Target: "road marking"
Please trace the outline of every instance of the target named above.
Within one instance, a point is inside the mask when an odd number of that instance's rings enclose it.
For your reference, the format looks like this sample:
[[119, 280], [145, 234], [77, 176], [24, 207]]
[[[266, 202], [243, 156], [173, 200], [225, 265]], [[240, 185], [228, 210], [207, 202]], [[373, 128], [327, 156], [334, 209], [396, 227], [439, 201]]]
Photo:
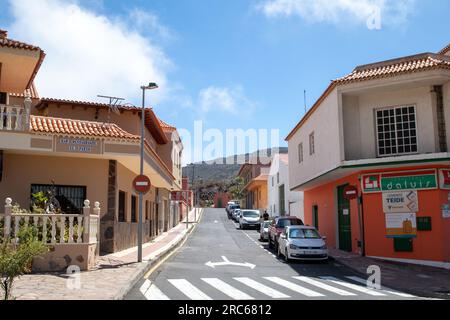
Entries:
[[310, 297], [323, 297], [324, 295], [306, 288], [288, 281], [280, 278], [278, 277], [266, 277], [264, 278], [279, 285], [301, 294]]
[[[382, 291], [395, 295], [407, 298], [417, 298], [417, 296], [401, 292], [382, 286]], [[367, 280], [365, 280], [365, 279], [353, 276], [347, 276], [346, 278], [362, 284], [367, 285]]]
[[222, 280], [215, 278], [202, 278], [201, 280], [207, 283], [216, 289], [220, 291], [231, 298], [235, 300], [254, 300], [254, 298], [224, 282]]
[[331, 282], [340, 285], [351, 289], [357, 291], [370, 295], [375, 296], [386, 296], [385, 294], [372, 290], [366, 288], [359, 285], [357, 285], [342, 281], [334, 277], [320, 277], [320, 278]]
[[334, 287], [316, 280], [306, 277], [301, 276], [297, 277], [293, 277], [293, 278], [304, 282], [309, 284], [320, 288], [334, 293], [343, 296], [356, 296], [356, 294], [340, 289]]
[[272, 298], [277, 299], [282, 299], [289, 298], [291, 297], [287, 295], [258, 282], [252, 279], [244, 277], [240, 278], [233, 278], [236, 280], [248, 286], [249, 287], [254, 289]]
[[147, 300], [170, 300], [165, 294], [160, 291], [158, 287], [153, 284], [149, 280], [145, 280], [144, 284], [140, 287], [140, 292], [144, 295]]
[[168, 281], [190, 299], [193, 300], [212, 300], [209, 296], [204, 293], [188, 281], [184, 279], [169, 279]]
[[247, 262], [243, 263], [238, 263], [232, 262], [225, 257], [226, 256], [222, 256], [223, 262], [218, 262], [214, 263], [211, 261], [205, 263], [205, 265], [214, 269], [215, 267], [220, 266], [231, 266], [246, 267], [252, 269], [253, 269], [257, 266], [255, 265]]

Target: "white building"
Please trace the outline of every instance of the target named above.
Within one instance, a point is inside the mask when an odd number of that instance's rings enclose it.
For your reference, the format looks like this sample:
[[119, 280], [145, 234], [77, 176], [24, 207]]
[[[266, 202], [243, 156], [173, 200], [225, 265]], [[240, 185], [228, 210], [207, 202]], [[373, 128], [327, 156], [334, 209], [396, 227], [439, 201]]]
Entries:
[[303, 221], [304, 217], [303, 192], [290, 191], [289, 176], [289, 158], [288, 154], [276, 154], [273, 159], [269, 174], [268, 185], [268, 213], [272, 216], [278, 216], [289, 215], [300, 217]]

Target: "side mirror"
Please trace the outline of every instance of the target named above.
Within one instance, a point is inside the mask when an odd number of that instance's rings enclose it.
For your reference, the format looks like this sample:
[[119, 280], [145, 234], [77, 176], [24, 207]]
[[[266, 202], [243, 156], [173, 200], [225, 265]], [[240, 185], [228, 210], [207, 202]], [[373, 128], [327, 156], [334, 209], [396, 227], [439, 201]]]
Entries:
[[327, 237], [326, 236], [322, 236], [322, 238], [325, 242], [327, 239]]

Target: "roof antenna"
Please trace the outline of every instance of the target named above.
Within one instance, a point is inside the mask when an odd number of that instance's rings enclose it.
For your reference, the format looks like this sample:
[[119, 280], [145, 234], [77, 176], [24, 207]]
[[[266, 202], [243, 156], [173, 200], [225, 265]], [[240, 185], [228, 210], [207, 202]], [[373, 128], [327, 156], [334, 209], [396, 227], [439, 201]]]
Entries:
[[117, 97], [100, 95], [97, 95], [97, 97], [107, 99], [109, 99], [109, 103], [108, 116], [107, 122], [110, 123], [110, 121], [111, 111], [112, 111], [117, 114], [120, 115], [120, 111], [118, 107], [119, 106], [119, 102], [124, 101], [125, 99]]
[[306, 94], [306, 90], [304, 90], [304, 104], [305, 116], [307, 112]]

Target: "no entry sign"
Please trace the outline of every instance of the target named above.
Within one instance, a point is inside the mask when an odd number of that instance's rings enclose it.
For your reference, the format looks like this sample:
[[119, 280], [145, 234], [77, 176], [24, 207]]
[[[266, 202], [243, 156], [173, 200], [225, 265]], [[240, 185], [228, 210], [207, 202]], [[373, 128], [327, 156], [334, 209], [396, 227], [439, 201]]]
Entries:
[[151, 187], [151, 183], [150, 178], [144, 175], [138, 175], [133, 181], [133, 187], [136, 192], [145, 194], [149, 192]]
[[358, 190], [356, 186], [350, 186], [352, 185], [348, 186], [344, 189], [344, 198], [348, 200], [358, 199]]

